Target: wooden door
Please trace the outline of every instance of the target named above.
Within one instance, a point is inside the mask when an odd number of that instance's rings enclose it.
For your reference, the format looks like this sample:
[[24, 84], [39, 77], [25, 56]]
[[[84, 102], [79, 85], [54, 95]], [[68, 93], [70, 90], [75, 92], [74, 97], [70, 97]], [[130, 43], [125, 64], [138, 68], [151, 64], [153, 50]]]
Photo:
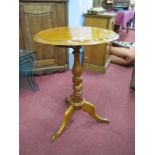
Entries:
[[65, 26], [65, 16], [64, 12], [60, 17], [58, 10], [64, 11], [64, 5], [54, 3], [50, 2], [23, 2], [25, 3], [20, 3], [20, 18], [21, 24], [20, 22], [22, 32], [23, 34], [25, 49], [31, 50], [37, 52], [37, 57], [38, 59], [37, 64], [38, 68], [40, 65], [41, 67], [51, 65], [62, 65], [66, 64], [67, 60], [65, 49], [61, 49], [50, 45], [45, 45], [34, 42], [33, 38], [34, 34], [44, 29], [60, 26]]

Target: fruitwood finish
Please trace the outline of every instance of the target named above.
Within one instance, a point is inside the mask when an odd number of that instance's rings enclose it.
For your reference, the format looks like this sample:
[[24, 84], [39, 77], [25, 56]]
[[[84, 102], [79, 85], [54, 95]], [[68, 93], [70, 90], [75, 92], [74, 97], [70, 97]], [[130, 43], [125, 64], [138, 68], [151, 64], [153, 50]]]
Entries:
[[64, 71], [68, 68], [68, 64], [67, 55], [66, 49], [57, 47], [40, 44], [36, 44], [33, 39], [33, 35], [38, 32], [44, 29], [55, 27], [66, 26], [67, 24], [67, 0], [34, 0], [21, 0], [19, 9], [20, 9], [20, 25], [19, 23], [20, 29], [20, 49], [25, 49], [36, 52], [38, 60], [36, 61], [35, 62], [36, 69], [35, 74], [39, 74], [39, 75], [52, 73], [53, 72], [60, 71]]
[[[105, 72], [111, 60], [109, 54], [110, 56], [110, 53], [111, 43], [106, 44], [104, 43], [102, 44], [96, 45], [92, 47], [93, 46], [90, 46], [84, 47], [84, 69], [96, 72], [103, 73]], [[115, 19], [116, 14], [114, 13], [104, 13], [100, 15], [91, 15], [85, 14], [85, 26], [89, 26], [93, 27], [104, 28], [109, 30], [113, 30], [114, 29]]]
[[109, 123], [109, 121], [108, 120], [97, 115], [95, 111], [95, 107], [93, 104], [86, 101], [83, 95], [83, 88], [82, 83], [83, 79], [81, 76], [83, 72], [83, 67], [80, 63], [80, 50], [81, 46], [85, 45], [92, 45], [99, 44], [107, 42], [114, 40], [118, 38], [118, 35], [112, 31], [109, 31], [104, 29], [88, 27], [71, 28], [67, 27], [62, 27], [58, 28], [48, 29], [38, 33], [34, 36], [34, 40], [39, 43], [58, 46], [60, 47], [64, 47], [69, 48], [67, 47], [73, 48], [74, 59], [74, 63], [72, 71], [73, 76], [72, 80], [73, 84], [73, 94], [69, 97], [71, 98], [65, 100], [68, 107], [64, 115], [64, 119], [60, 127], [56, 133], [53, 136], [51, 140], [53, 141], [57, 139], [62, 133], [67, 126], [72, 116], [76, 111], [81, 109], [86, 112], [97, 121], [100, 122]]

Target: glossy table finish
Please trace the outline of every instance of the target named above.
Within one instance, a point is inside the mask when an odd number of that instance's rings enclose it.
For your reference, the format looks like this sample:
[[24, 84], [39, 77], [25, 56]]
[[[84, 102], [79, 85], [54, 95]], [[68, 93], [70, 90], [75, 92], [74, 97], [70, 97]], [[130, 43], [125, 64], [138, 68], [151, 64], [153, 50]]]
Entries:
[[108, 120], [97, 115], [95, 111], [95, 106], [91, 103], [86, 101], [83, 95], [83, 88], [82, 83], [83, 79], [81, 76], [83, 72], [83, 68], [81, 64], [80, 63], [80, 50], [81, 46], [90, 45], [100, 44], [108, 42], [115, 40], [119, 38], [118, 34], [117, 34], [112, 31], [99, 28], [89, 27], [56, 27], [58, 28], [47, 29], [40, 32], [35, 35], [34, 36], [34, 40], [39, 43], [54, 45], [56, 46], [69, 48], [68, 47], [74, 48], [73, 49], [74, 59], [74, 63], [72, 71], [73, 76], [72, 80], [73, 84], [73, 91], [72, 95], [68, 98], [65, 99], [66, 102], [68, 107], [66, 111], [65, 110], [64, 118], [60, 127], [56, 133], [52, 136], [52, 141], [56, 140], [63, 132], [64, 130], [67, 126], [72, 116], [76, 111], [81, 109], [82, 110], [86, 112], [93, 118], [97, 121], [100, 122], [109, 123], [109, 121]]
[[37, 42], [45, 44], [55, 45], [72, 46], [77, 46], [92, 45], [104, 43], [109, 42], [113, 40], [118, 39], [118, 34], [117, 34], [112, 31], [100, 28], [90, 27], [70, 27], [72, 28], [66, 27], [57, 27], [59, 28], [54, 28], [48, 29], [41, 31], [34, 36], [34, 40]]

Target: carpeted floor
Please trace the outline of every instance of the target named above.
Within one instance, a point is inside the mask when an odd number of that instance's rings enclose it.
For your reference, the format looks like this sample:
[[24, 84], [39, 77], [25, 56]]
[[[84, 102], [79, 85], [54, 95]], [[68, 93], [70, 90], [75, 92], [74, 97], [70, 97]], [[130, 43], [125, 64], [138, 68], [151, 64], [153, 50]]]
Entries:
[[[58, 128], [63, 118], [63, 115], [66, 109], [64, 98], [72, 93], [71, 71], [67, 71], [63, 73], [57, 73], [49, 75], [35, 77], [40, 89], [40, 91], [33, 93], [31, 89], [20, 89], [19, 99], [20, 103], [20, 107], [19, 111], [20, 115], [20, 155], [134, 155], [135, 149], [134, 128], [135, 130], [135, 116], [134, 93], [130, 91], [129, 87], [132, 73], [132, 68], [111, 64], [105, 74], [100, 74], [89, 72], [84, 72], [83, 76], [84, 92], [85, 98], [96, 106], [96, 112], [101, 116], [107, 117], [110, 121], [110, 124], [101, 124], [92, 119], [88, 114], [78, 110], [73, 117], [66, 131], [53, 143], [49, 140]], [[125, 41], [134, 42], [134, 31], [129, 31], [129, 33], [121, 32], [120, 35], [120, 40]]]
[[131, 78], [132, 68], [111, 64], [106, 73], [107, 74], [101, 74], [86, 72], [83, 74], [84, 80], [84, 94], [87, 100], [93, 103], [96, 107], [96, 112], [101, 116], [107, 117], [110, 121], [110, 124], [101, 124], [92, 119], [88, 114], [78, 110], [73, 117], [68, 128], [54, 143], [50, 142], [50, 138], [58, 128], [63, 118], [63, 115], [66, 109], [64, 98], [72, 93], [71, 71], [67, 71], [63, 73], [57, 73], [49, 75], [35, 77], [41, 90], [34, 93], [28, 89], [20, 89], [20, 155], [134, 155], [134, 94], [129, 89], [130, 80]]

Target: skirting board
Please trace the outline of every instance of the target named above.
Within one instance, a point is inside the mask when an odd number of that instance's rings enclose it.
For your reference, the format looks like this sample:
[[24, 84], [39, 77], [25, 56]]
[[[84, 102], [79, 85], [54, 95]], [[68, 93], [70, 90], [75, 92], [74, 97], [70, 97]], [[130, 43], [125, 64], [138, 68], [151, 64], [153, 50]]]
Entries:
[[34, 69], [33, 72], [34, 75], [39, 75], [50, 74], [56, 72], [63, 72], [67, 70], [68, 69], [68, 65], [67, 64], [62, 66], [54, 65], [48, 66], [37, 68]]

